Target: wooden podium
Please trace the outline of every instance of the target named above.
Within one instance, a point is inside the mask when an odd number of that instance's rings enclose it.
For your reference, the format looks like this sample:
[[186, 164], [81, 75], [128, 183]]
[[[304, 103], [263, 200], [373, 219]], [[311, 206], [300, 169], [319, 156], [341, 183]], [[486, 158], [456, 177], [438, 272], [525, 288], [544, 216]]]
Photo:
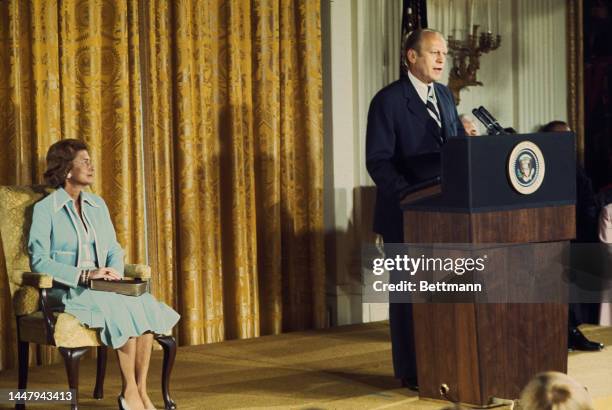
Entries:
[[[566, 242], [575, 237], [575, 166], [574, 137], [572, 133], [554, 134], [487, 136], [450, 139], [443, 148], [441, 156], [442, 172], [441, 193], [409, 204], [403, 202], [405, 243], [509, 243]], [[567, 305], [546, 303], [517, 304], [485, 303], [418, 303], [413, 306], [420, 397], [441, 399], [441, 388], [448, 391], [446, 397], [467, 404], [485, 406], [494, 398], [514, 399], [536, 373], [549, 370], [567, 372]], [[510, 183], [508, 164], [513, 149], [523, 141], [533, 142], [541, 151], [546, 171], [541, 185], [537, 192], [527, 195], [518, 193]]]

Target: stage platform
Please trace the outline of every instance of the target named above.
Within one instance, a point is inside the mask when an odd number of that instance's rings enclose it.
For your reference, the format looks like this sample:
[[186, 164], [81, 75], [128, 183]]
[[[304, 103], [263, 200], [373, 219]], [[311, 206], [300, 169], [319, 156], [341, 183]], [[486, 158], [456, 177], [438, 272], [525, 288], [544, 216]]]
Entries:
[[[398, 382], [392, 377], [392, 369], [388, 322], [378, 322], [369, 324], [346, 326], [320, 331], [298, 332], [246, 340], [239, 340], [200, 346], [180, 347], [172, 378], [172, 394], [180, 409], [372, 409], [438, 410], [444, 407], [444, 402], [419, 400], [416, 394], [400, 387]], [[589, 338], [606, 343], [606, 350], [595, 353], [571, 353], [569, 357], [569, 374], [585, 385], [594, 399], [598, 410], [612, 410], [612, 328], [587, 326], [582, 329]], [[95, 360], [87, 359], [82, 361], [80, 373], [81, 387], [80, 401], [82, 409], [117, 409], [116, 397], [120, 389], [120, 377], [115, 355], [109, 354], [104, 400], [91, 399], [95, 376]], [[63, 364], [31, 368], [28, 386], [32, 389], [65, 388], [67, 384]], [[161, 350], [153, 353], [149, 382], [151, 397], [159, 409], [162, 403], [160, 388]], [[15, 370], [0, 372], [0, 388], [12, 388], [16, 386], [17, 375]], [[31, 405], [30, 409], [67, 408]]]

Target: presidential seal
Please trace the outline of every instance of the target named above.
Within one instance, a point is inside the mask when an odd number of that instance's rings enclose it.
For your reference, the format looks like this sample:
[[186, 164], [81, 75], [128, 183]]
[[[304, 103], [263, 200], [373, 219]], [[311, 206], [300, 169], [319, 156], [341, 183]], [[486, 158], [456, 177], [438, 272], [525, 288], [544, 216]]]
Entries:
[[508, 160], [508, 176], [511, 184], [516, 191], [522, 194], [531, 194], [538, 190], [543, 181], [545, 173], [545, 161], [542, 153], [538, 146], [529, 141], [522, 141], [513, 148]]

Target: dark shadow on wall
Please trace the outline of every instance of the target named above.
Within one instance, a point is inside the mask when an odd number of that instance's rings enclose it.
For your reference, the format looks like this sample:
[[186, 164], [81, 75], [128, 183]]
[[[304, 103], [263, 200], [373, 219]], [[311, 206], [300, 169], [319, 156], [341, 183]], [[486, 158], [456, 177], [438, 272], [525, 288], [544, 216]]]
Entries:
[[366, 244], [372, 244], [376, 242], [377, 235], [372, 231], [373, 210], [375, 202], [376, 188], [372, 186], [363, 186], [352, 189], [352, 208], [348, 210], [347, 190], [339, 189], [333, 191], [333, 202], [326, 202], [326, 209], [332, 211], [336, 210], [338, 213], [347, 212], [348, 223], [346, 230], [336, 229], [328, 229], [325, 234], [327, 282], [326, 289], [330, 322], [332, 326], [342, 323], [361, 323], [363, 318], [362, 289], [362, 247]]

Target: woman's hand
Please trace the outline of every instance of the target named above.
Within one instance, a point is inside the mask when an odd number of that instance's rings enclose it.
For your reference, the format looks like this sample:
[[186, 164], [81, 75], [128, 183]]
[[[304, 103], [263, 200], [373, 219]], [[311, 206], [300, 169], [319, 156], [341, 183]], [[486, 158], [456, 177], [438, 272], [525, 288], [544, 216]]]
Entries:
[[121, 280], [121, 276], [112, 268], [104, 267], [90, 271], [89, 279], [101, 279], [111, 281], [117, 280]]

